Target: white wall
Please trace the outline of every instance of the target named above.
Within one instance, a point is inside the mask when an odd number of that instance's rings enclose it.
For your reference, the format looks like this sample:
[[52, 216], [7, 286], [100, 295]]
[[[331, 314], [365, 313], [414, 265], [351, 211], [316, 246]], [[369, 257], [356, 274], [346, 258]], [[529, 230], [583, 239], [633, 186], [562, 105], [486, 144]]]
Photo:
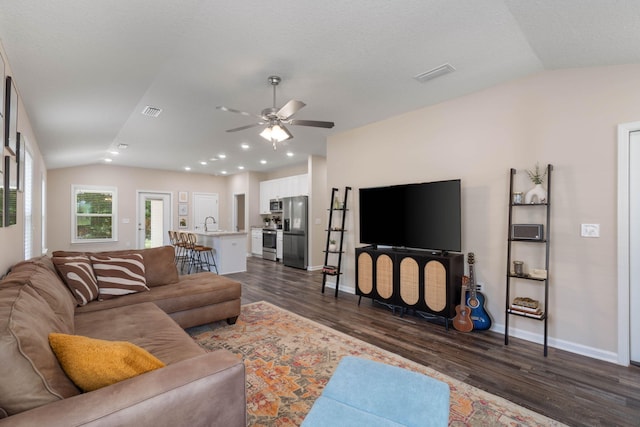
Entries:
[[318, 156], [309, 156], [308, 163], [309, 185], [309, 245], [308, 264], [310, 269], [320, 269], [324, 264], [324, 250], [326, 246], [326, 231], [328, 223], [328, 213], [327, 209], [329, 205], [327, 193], [330, 194], [327, 188], [326, 169], [326, 158]]
[[[615, 361], [617, 348], [616, 237], [616, 128], [617, 124], [640, 120], [640, 65], [550, 71], [494, 87], [484, 91], [382, 121], [329, 138], [327, 150], [328, 187], [354, 186], [353, 218], [358, 218], [358, 187], [462, 178], [463, 252], [474, 252], [476, 256], [476, 278], [483, 283], [496, 330], [503, 330], [504, 320], [508, 191], [509, 168], [532, 169], [536, 162], [554, 164], [553, 189], [549, 324], [550, 345], [608, 360]], [[354, 287], [354, 248], [359, 245], [359, 225], [357, 221], [349, 229], [345, 285]], [[542, 323], [512, 317], [509, 324], [526, 339], [541, 340]], [[581, 238], [579, 232], [581, 223], [601, 224], [601, 237], [596, 239]], [[532, 185], [524, 180], [518, 184], [521, 191], [527, 191]], [[527, 294], [527, 288], [517, 288], [516, 293]]]
[[[5, 65], [5, 74], [13, 78], [19, 96], [18, 115], [18, 131], [27, 142], [26, 148], [32, 156], [34, 161], [33, 190], [33, 225], [32, 234], [34, 238], [32, 243], [34, 256], [41, 254], [43, 250], [42, 231], [41, 201], [42, 197], [41, 186], [41, 178], [46, 179], [47, 173], [32, 126], [24, 105], [20, 97], [20, 76], [14, 75], [11, 68], [9, 59], [2, 45], [0, 43], [0, 53]], [[0, 227], [0, 277], [5, 274], [9, 267], [24, 258], [24, 193], [19, 192], [17, 199], [18, 206], [17, 211], [17, 224], [9, 227]], [[0, 154], [4, 149], [4, 142], [0, 142]], [[0, 173], [0, 183], [3, 183], [4, 176]], [[0, 125], [4, 126], [4, 122], [0, 119]], [[4, 157], [0, 155], [2, 162], [4, 162]], [[4, 91], [4, 80], [1, 87]]]
[[[178, 230], [178, 192], [186, 190], [189, 194], [189, 219], [192, 214], [192, 192], [218, 193], [220, 218], [217, 218], [220, 229], [230, 230], [232, 225], [232, 209], [231, 196], [228, 191], [229, 185], [227, 177], [217, 177], [212, 175], [106, 165], [92, 165], [49, 170], [47, 191], [48, 203], [48, 245], [50, 250], [108, 250], [132, 248], [136, 247], [136, 212], [137, 206], [136, 191], [172, 192], [173, 196], [172, 211], [173, 227]], [[116, 186], [118, 193], [118, 242], [87, 244], [89, 243], [71, 244], [71, 188], [73, 184], [81, 185]], [[129, 223], [123, 223], [123, 219], [129, 219]]]
[[264, 176], [262, 180], [269, 180], [281, 178], [298, 175], [304, 174], [308, 173], [308, 158], [306, 158], [300, 163], [270, 171], [264, 173]]

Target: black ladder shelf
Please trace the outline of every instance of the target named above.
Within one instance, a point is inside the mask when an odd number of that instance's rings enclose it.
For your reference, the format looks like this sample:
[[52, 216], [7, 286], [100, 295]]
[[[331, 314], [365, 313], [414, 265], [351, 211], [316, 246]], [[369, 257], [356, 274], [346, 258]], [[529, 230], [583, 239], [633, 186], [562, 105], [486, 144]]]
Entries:
[[[548, 329], [549, 277], [549, 260], [551, 229], [550, 217], [551, 201], [551, 178], [553, 166], [549, 163], [546, 168], [547, 192], [546, 201], [526, 204], [524, 200], [516, 204], [513, 199], [514, 193], [514, 179], [516, 171], [513, 167], [510, 171], [509, 210], [508, 215], [509, 229], [507, 251], [506, 295], [505, 314], [505, 345], [509, 345], [509, 316], [517, 316], [542, 321], [544, 326], [544, 358], [548, 353]], [[540, 277], [527, 274], [517, 275], [511, 271], [512, 255], [512, 245], [519, 242], [537, 243], [544, 247], [545, 268], [546, 274]], [[511, 293], [512, 281], [523, 279], [544, 284], [544, 305], [540, 314], [533, 314], [512, 309]], [[544, 213], [539, 211], [538, 215], [544, 216], [543, 234], [539, 239], [519, 238], [512, 235], [513, 216], [515, 208], [530, 210], [542, 209]]]
[[[327, 276], [336, 276], [335, 289], [335, 296], [337, 299], [341, 272], [341, 266], [343, 251], [344, 236], [346, 219], [348, 193], [351, 187], [346, 186], [342, 205], [339, 204], [338, 195], [339, 188], [332, 188], [331, 199], [331, 204], [329, 208], [329, 217], [327, 230], [327, 237], [325, 251], [325, 256], [323, 270], [322, 292], [324, 294]], [[333, 217], [335, 211], [342, 216], [339, 228], [333, 227]], [[340, 241], [338, 247], [330, 250], [330, 240]], [[333, 258], [337, 256], [337, 264], [329, 264], [329, 256]]]

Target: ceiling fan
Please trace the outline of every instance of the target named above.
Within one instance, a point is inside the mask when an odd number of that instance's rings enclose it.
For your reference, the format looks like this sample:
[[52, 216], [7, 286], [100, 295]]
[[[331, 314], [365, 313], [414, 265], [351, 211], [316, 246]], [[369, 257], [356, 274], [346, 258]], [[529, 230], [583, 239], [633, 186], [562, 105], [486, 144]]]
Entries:
[[273, 107], [266, 108], [259, 114], [253, 114], [223, 106], [215, 107], [220, 110], [256, 117], [260, 120], [256, 123], [227, 130], [226, 132], [234, 132], [244, 130], [253, 127], [267, 125], [260, 135], [268, 141], [272, 142], [274, 150], [277, 148], [276, 144], [283, 141], [293, 138], [293, 136], [284, 125], [305, 126], [325, 128], [334, 128], [334, 122], [292, 119], [295, 114], [307, 104], [296, 100], [289, 100], [284, 106], [279, 109], [276, 106], [276, 87], [281, 81], [281, 77], [277, 76], [268, 76], [268, 82], [273, 86]]

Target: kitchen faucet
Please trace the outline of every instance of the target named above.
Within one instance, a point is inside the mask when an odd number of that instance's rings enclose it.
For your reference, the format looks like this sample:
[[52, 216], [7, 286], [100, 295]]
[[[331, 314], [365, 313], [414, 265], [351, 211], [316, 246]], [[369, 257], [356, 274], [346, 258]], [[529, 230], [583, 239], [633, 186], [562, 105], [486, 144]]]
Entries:
[[216, 224], [216, 221], [214, 217], [213, 216], [209, 216], [205, 218], [204, 224], [205, 232], [209, 231], [208, 228], [208, 222], [207, 222], [210, 218], [213, 222], [213, 224]]

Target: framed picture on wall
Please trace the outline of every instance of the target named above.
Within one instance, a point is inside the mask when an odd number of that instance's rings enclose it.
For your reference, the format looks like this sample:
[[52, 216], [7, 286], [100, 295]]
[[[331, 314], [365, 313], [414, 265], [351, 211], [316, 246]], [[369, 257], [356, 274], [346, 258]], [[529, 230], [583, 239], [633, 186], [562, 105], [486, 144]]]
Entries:
[[16, 155], [17, 149], [17, 132], [18, 110], [18, 98], [16, 89], [11, 76], [6, 76], [6, 94], [5, 92], [6, 99], [5, 106], [6, 104], [5, 131], [5, 147], [10, 151], [11, 155]]
[[185, 216], [180, 216], [179, 219], [179, 228], [182, 229], [186, 229], [188, 226], [187, 217]]
[[178, 205], [178, 213], [180, 216], [184, 216], [188, 215], [188, 205], [182, 203]]
[[187, 203], [188, 201], [188, 192], [184, 191], [180, 191], [179, 194], [178, 201], [181, 203]]

